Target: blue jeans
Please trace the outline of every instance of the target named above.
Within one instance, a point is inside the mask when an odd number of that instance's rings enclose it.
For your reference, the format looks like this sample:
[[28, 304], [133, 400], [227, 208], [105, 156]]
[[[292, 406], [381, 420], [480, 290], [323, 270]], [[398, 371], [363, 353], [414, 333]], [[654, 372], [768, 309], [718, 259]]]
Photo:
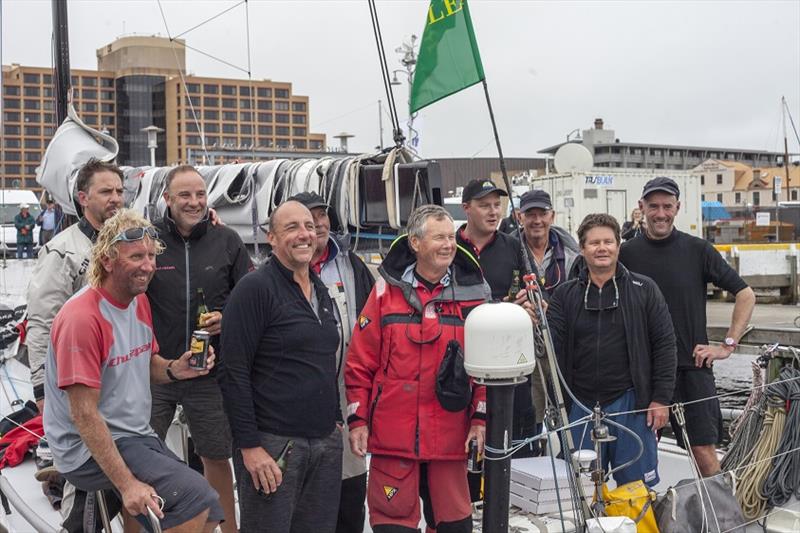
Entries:
[[33, 258], [33, 243], [18, 243], [16, 250], [16, 259], [22, 259], [24, 253], [28, 259]]
[[[654, 431], [646, 425], [646, 413], [638, 413], [610, 417], [611, 420], [626, 427], [638, 435], [644, 447], [641, 457], [633, 464], [612, 474], [618, 486], [636, 480], [642, 480], [649, 486], [655, 486], [659, 481], [657, 466], [657, 443]], [[610, 435], [617, 437], [614, 441], [601, 443], [603, 467], [607, 473], [610, 465], [613, 469], [633, 459], [639, 453], [639, 443], [627, 432], [607, 423]], [[609, 414], [635, 410], [635, 391], [630, 389], [611, 403], [603, 407], [603, 412]], [[592, 423], [588, 422], [571, 428], [574, 443], [577, 449], [594, 449], [594, 443], [591, 439]], [[585, 412], [573, 403], [569, 415], [569, 421], [573, 422], [585, 416]], [[594, 405], [585, 405], [591, 409]]]

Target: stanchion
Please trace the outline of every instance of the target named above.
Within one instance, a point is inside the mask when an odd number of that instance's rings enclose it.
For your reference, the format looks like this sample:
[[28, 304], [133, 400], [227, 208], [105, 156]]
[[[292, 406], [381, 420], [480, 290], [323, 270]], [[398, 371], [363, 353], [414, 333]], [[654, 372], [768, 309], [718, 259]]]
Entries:
[[[487, 452], [484, 455], [484, 480], [485, 484], [483, 522], [483, 532], [504, 533], [508, 532], [511, 457], [499, 459], [493, 453]], [[487, 382], [487, 434], [486, 443], [490, 448], [504, 450], [511, 448], [513, 416], [514, 390], [514, 385], [523, 382], [517, 379], [503, 382]]]

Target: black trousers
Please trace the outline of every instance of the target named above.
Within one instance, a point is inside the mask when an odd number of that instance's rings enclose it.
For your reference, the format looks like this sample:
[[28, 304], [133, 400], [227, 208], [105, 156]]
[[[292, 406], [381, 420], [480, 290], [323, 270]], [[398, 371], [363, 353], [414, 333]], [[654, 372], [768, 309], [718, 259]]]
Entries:
[[365, 501], [367, 492], [367, 473], [346, 479], [341, 481], [340, 500], [339, 509], [337, 522], [336, 533], [362, 533], [364, 528], [366, 513]]

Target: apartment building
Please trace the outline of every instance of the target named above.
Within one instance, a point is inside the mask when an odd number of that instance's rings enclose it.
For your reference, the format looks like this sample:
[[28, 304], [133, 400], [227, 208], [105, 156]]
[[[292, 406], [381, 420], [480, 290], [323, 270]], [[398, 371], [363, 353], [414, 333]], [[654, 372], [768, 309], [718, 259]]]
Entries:
[[[261, 159], [265, 153], [298, 154], [326, 151], [326, 135], [309, 132], [309, 97], [294, 94], [291, 83], [284, 82], [203, 77], [187, 73], [185, 59], [185, 43], [154, 36], [126, 36], [96, 50], [98, 70], [71, 70], [72, 96], [76, 111], [84, 123], [115, 136], [119, 144], [119, 164], [141, 166], [150, 164], [150, 154], [143, 128], [153, 125], [165, 130], [157, 136], [156, 164], [163, 165], [194, 161], [207, 150], [231, 148], [232, 157], [217, 157], [215, 163], [241, 158], [248, 150], [257, 151]], [[2, 66], [2, 143], [0, 147], [0, 171], [7, 187], [40, 190], [35, 178], [35, 171], [56, 128], [55, 107], [52, 70], [48, 68], [14, 64]]]
[[776, 205], [776, 198], [774, 191], [776, 177], [780, 177], [781, 192], [779, 201], [800, 201], [800, 166], [793, 164], [789, 165], [789, 182], [787, 187], [785, 167], [754, 168], [739, 162], [732, 161], [708, 160], [692, 169], [692, 173], [700, 175], [703, 201], [717, 201], [730, 208], [744, 208], [771, 207]]

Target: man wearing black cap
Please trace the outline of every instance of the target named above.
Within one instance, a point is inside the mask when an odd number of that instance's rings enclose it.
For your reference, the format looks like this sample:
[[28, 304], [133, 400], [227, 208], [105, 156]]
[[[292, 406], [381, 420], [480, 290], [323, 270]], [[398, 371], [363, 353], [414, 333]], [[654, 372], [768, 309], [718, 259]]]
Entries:
[[[351, 336], [359, 315], [372, 289], [374, 278], [366, 265], [359, 256], [349, 249], [349, 236], [334, 236], [331, 232], [331, 223], [328, 212], [329, 204], [316, 192], [303, 192], [289, 198], [306, 206], [311, 212], [314, 222], [316, 238], [315, 250], [311, 260], [311, 268], [327, 287], [333, 303], [341, 340], [337, 354], [338, 385], [342, 412], [346, 409], [344, 378], [345, 359]], [[364, 528], [367, 475], [365, 458], [356, 456], [351, 450], [349, 443], [349, 430], [345, 427], [342, 432], [344, 448], [343, 452], [342, 475], [339, 510], [336, 533], [360, 533]]]
[[[621, 246], [620, 260], [629, 270], [648, 276], [657, 283], [666, 300], [672, 319], [677, 342], [678, 368], [673, 401], [685, 403], [685, 423], [690, 446], [703, 476], [715, 475], [720, 469], [715, 448], [721, 436], [722, 427], [721, 416], [712, 367], [714, 360], [726, 359], [733, 352], [749, 321], [755, 302], [755, 294], [708, 241], [689, 235], [674, 228], [674, 220], [680, 209], [680, 192], [676, 181], [666, 177], [658, 177], [646, 182], [639, 205], [646, 219], [645, 233], [639, 238], [628, 241]], [[708, 282], [735, 295], [735, 305], [724, 345], [708, 345], [706, 325], [706, 288]], [[680, 427], [672, 415], [671, 422], [679, 443], [685, 448]], [[710, 397], [715, 397], [705, 401], [695, 401]]]
[[[501, 300], [509, 295], [509, 290], [515, 277], [518, 283], [517, 287], [521, 286], [521, 277], [524, 273], [520, 244], [515, 237], [497, 230], [501, 217], [501, 197], [507, 197], [508, 193], [489, 179], [473, 179], [465, 186], [462, 195], [462, 207], [467, 216], [467, 223], [458, 229], [456, 236], [458, 245], [462, 246], [478, 259], [485, 279], [490, 287], [493, 300]], [[513, 427], [513, 439], [520, 439], [532, 436], [535, 431], [535, 416], [529, 384], [520, 384], [515, 389]], [[531, 447], [521, 450], [514, 457], [523, 457], [531, 455]], [[471, 480], [471, 490], [475, 496], [477, 481]]]

